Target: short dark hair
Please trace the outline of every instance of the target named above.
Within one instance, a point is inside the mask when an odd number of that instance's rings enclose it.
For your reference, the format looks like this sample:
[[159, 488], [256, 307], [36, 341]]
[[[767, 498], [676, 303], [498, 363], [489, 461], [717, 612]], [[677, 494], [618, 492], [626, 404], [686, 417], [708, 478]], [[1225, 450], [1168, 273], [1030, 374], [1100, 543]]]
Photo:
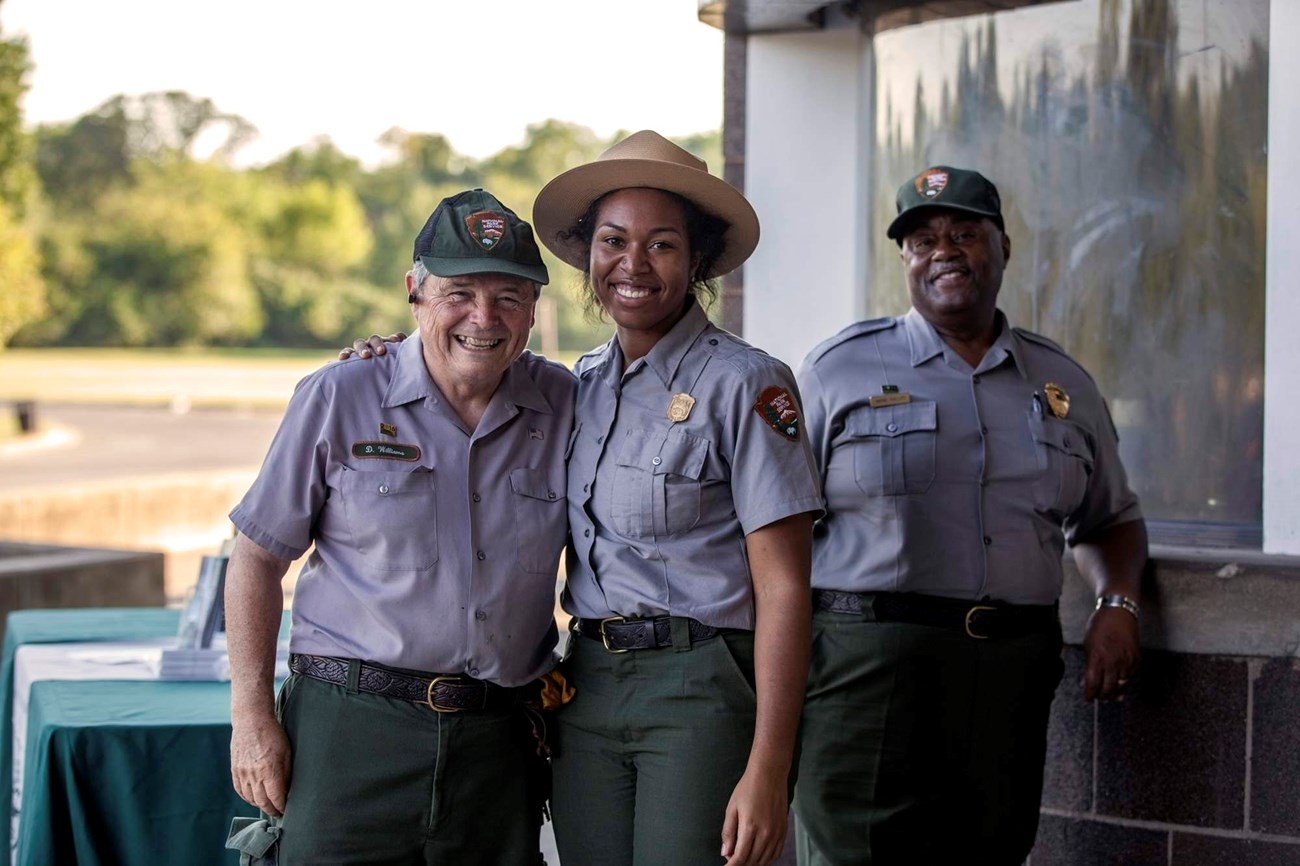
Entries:
[[[729, 223], [702, 210], [686, 197], [666, 190], [657, 190], [681, 205], [685, 217], [689, 254], [699, 259], [689, 278], [688, 293], [696, 297], [703, 307], [716, 302], [719, 292], [716, 282], [703, 276], [710, 272], [725, 249], [725, 233], [730, 227]], [[621, 190], [613, 190], [592, 202], [576, 223], [559, 234], [564, 241], [578, 240], [586, 251], [585, 259], [588, 263], [582, 270], [581, 292], [584, 311], [589, 319], [601, 320], [604, 313], [591, 282], [590, 267], [590, 249], [594, 234], [597, 214], [604, 199]]]

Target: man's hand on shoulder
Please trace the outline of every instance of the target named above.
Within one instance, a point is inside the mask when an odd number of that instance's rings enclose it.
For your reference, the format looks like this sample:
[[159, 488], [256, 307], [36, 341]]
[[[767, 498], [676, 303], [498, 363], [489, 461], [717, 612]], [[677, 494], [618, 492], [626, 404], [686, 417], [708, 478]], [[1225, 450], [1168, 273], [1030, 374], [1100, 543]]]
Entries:
[[354, 357], [362, 359], [369, 359], [374, 356], [379, 356], [387, 354], [386, 343], [400, 343], [406, 339], [408, 335], [402, 331], [385, 337], [375, 334], [366, 339], [356, 339], [351, 348], [343, 348], [338, 354], [339, 360], [348, 360]]

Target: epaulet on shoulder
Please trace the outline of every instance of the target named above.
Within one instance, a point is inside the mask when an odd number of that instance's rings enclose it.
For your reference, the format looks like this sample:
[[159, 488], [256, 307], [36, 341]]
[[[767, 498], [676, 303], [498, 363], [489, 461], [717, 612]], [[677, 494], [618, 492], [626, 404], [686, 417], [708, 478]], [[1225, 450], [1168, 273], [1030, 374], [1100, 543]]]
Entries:
[[541, 375], [560, 375], [571, 378], [574, 374], [566, 365], [540, 354], [525, 350], [522, 356], [524, 362], [534, 377]]
[[1020, 327], [1013, 327], [1013, 331], [1019, 336], [1029, 341], [1043, 346], [1055, 352], [1068, 358], [1068, 353], [1058, 344], [1052, 340], [1044, 336]]
[[1090, 381], [1095, 382], [1092, 376], [1086, 368], [1075, 359], [1062, 347], [1054, 341], [1044, 336], [1020, 327], [1013, 326], [1014, 333], [1027, 341], [1041, 346], [1065, 359], [1085, 377]]
[[857, 322], [846, 327], [831, 337], [821, 342], [808, 353], [805, 363], [815, 363], [830, 350], [843, 343], [854, 338], [867, 335], [889, 329], [897, 325], [899, 319], [889, 316]]
[[607, 343], [602, 345], [580, 356], [573, 364], [573, 370], [574, 374], [580, 376], [588, 369], [598, 362], [605, 350]]

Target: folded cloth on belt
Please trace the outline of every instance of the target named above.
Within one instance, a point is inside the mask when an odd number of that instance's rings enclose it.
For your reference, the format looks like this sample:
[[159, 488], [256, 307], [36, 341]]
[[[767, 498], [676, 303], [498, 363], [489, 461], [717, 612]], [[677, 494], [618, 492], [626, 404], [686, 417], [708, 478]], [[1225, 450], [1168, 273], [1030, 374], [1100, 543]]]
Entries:
[[857, 593], [816, 589], [812, 592], [814, 610], [861, 616], [868, 621], [909, 623], [961, 631], [973, 638], [1013, 638], [1035, 633], [1047, 633], [1059, 628], [1058, 605], [1015, 605], [991, 600], [975, 601], [940, 597], [914, 593], [871, 592]]
[[[649, 618], [574, 619], [573, 630], [584, 636], [602, 641], [608, 650], [619, 651], [660, 648], [672, 645], [672, 617], [665, 615]], [[709, 639], [721, 633], [722, 629], [710, 626], [693, 619], [688, 619], [688, 633], [692, 643]]]
[[[362, 692], [424, 704], [438, 711], [483, 710], [500, 710], [512, 708], [523, 698], [523, 689], [506, 687], [460, 675], [420, 674], [400, 671], [367, 662], [360, 662], [358, 689]], [[347, 686], [350, 660], [305, 654], [293, 654], [290, 658], [290, 669], [293, 673], [334, 684]]]

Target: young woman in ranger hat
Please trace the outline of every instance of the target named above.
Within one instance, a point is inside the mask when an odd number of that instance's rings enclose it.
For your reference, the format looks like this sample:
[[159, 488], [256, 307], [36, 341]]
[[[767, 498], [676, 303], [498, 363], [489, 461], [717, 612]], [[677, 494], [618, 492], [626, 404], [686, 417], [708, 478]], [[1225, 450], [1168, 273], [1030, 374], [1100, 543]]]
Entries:
[[578, 693], [558, 714], [559, 748], [554, 764], [554, 828], [563, 866], [693, 866], [706, 863], [767, 864], [780, 855], [784, 843], [790, 779], [809, 651], [811, 526], [823, 503], [789, 367], [710, 323], [700, 302], [715, 293], [708, 281], [740, 266], [758, 244], [759, 224], [753, 209], [736, 189], [709, 174], [704, 163], [654, 132], [632, 134], [592, 162], [559, 175], [540, 192], [533, 211], [539, 238], [556, 256], [582, 271], [589, 302], [615, 321], [616, 337], [581, 359], [574, 435], [569, 447], [568, 496], [572, 545], [563, 605], [574, 618], [565, 671]]

